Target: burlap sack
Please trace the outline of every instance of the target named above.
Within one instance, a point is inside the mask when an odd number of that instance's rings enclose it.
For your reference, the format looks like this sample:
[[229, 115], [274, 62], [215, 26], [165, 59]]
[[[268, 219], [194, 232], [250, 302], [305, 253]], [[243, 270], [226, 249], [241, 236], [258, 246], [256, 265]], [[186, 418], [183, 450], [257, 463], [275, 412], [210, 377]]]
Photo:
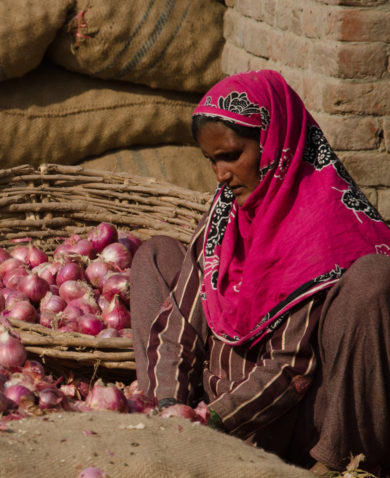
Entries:
[[128, 147], [133, 145], [174, 144], [192, 143], [190, 128], [191, 116], [198, 97], [191, 94], [169, 92], [127, 83], [101, 80], [70, 72], [58, 67], [47, 65], [42, 65], [22, 78], [2, 83], [0, 87], [0, 159], [2, 169], [29, 162], [35, 166], [45, 162], [50, 163], [75, 164], [85, 158], [103, 153], [109, 150]]
[[53, 40], [57, 32], [66, 21], [67, 11], [73, 4], [73, 0], [52, 0], [48, 1], [36, 0], [0, 0], [0, 81], [21, 76], [39, 65], [49, 45]]
[[181, 418], [148, 417], [141, 414], [121, 414], [113, 412], [91, 412], [78, 414], [66, 412], [39, 418], [31, 418], [9, 423], [0, 435], [0, 478], [75, 478], [85, 468], [93, 466], [101, 469], [111, 478], [239, 478], [315, 478], [311, 472], [285, 463], [276, 456], [249, 445], [235, 438]]
[[74, 16], [59, 33], [48, 53], [54, 61], [68, 69], [104, 79], [116, 79], [172, 90], [204, 92], [222, 77], [220, 60], [223, 46], [223, 15], [226, 7], [215, 0], [156, 0], [152, 1], [136, 0], [119, 2], [115, 0], [76, 0]]
[[213, 193], [217, 185], [216, 179], [209, 162], [201, 153], [199, 148], [195, 146], [164, 145], [162, 146], [124, 149], [106, 153], [101, 156], [84, 160], [81, 164], [88, 168], [106, 170], [114, 172], [124, 172], [139, 176], [155, 177], [160, 181], [165, 181], [196, 191]]

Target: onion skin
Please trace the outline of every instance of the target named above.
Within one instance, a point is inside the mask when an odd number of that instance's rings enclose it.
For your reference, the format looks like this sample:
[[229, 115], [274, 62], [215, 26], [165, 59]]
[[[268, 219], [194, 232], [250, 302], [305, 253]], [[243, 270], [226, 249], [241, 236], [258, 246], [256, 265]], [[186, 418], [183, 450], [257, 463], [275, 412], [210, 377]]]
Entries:
[[79, 298], [88, 293], [93, 295], [93, 289], [85, 282], [80, 280], [74, 281], [76, 280], [68, 280], [61, 284], [59, 288], [59, 295], [68, 303], [75, 299]]
[[95, 251], [100, 252], [109, 244], [114, 243], [118, 241], [118, 232], [116, 228], [113, 224], [102, 222], [91, 231], [87, 236], [87, 238], [90, 242]]
[[116, 242], [105, 247], [101, 253], [100, 256], [104, 261], [110, 264], [114, 267], [120, 271], [122, 271], [130, 267], [132, 262], [132, 256], [127, 248], [123, 244]]
[[91, 262], [87, 267], [85, 271], [85, 275], [89, 282], [95, 287], [101, 289], [103, 285], [105, 278], [109, 272], [113, 270], [112, 266], [102, 260], [98, 259]]
[[103, 284], [102, 291], [103, 296], [109, 301], [112, 301], [115, 295], [119, 296], [121, 300], [127, 304], [129, 304], [130, 296], [130, 279], [129, 274], [125, 273], [114, 273], [107, 277]]
[[36, 323], [38, 318], [38, 313], [36, 309], [30, 302], [24, 301], [17, 301], [9, 308], [4, 311], [4, 315], [8, 318], [12, 318], [20, 320], [31, 323]]
[[52, 387], [46, 388], [40, 391], [38, 395], [39, 399], [39, 408], [43, 410], [48, 409], [55, 408], [61, 405], [64, 399], [64, 395], [59, 389]]
[[23, 366], [27, 357], [25, 349], [20, 340], [13, 336], [7, 331], [3, 331], [5, 332], [0, 333], [0, 365], [8, 368], [13, 367]]
[[128, 249], [133, 257], [136, 251], [142, 243], [141, 239], [137, 238], [133, 234], [122, 231], [118, 231], [118, 242], [119, 242], [124, 245]]
[[22, 267], [22, 266], [6, 272], [3, 277], [3, 283], [6, 288], [11, 288], [9, 289], [17, 290], [19, 286], [21, 279], [29, 274], [25, 267]]
[[5, 390], [4, 394], [10, 402], [12, 408], [16, 408], [24, 403], [26, 405], [30, 404], [34, 404], [35, 398], [34, 393], [28, 388], [20, 384], [15, 384], [17, 385], [12, 385]]
[[0, 264], [6, 260], [10, 258], [11, 258], [11, 256], [7, 250], [3, 248], [0, 247]]
[[118, 330], [131, 327], [131, 316], [129, 311], [126, 305], [120, 300], [118, 296], [115, 296], [107, 308], [104, 309], [102, 313], [102, 317], [105, 323], [108, 328], [114, 328]]
[[16, 268], [20, 266], [24, 266], [23, 262], [15, 258], [11, 257], [0, 264], [0, 279], [3, 279], [5, 273]]
[[190, 420], [191, 421], [196, 421], [197, 416], [195, 412], [190, 406], [182, 404], [176, 404], [165, 408], [160, 412], [160, 416], [165, 418], [174, 417], [182, 417]]
[[84, 270], [78, 263], [70, 262], [64, 265], [58, 270], [56, 278], [56, 283], [59, 287], [65, 282], [69, 280], [75, 280], [75, 281], [84, 279]]
[[120, 337], [120, 333], [117, 329], [111, 328], [105, 328], [101, 330], [97, 335], [98, 338], [109, 338]]
[[76, 477], [79, 478], [106, 478], [107, 476], [101, 469], [94, 467], [89, 467], [85, 469]]
[[123, 393], [116, 386], [112, 385], [106, 385], [99, 379], [95, 384], [90, 392], [86, 398], [85, 402], [87, 406], [91, 409], [96, 410], [111, 410], [121, 412], [127, 412], [128, 410], [127, 401]]
[[99, 334], [104, 328], [104, 324], [101, 319], [92, 314], [83, 314], [79, 319], [79, 331], [82, 333], [95, 336]]
[[64, 299], [63, 299], [59, 296], [54, 294], [50, 291], [48, 291], [44, 297], [42, 299], [40, 303], [40, 308], [41, 312], [44, 310], [50, 310], [56, 313], [63, 311], [67, 305]]
[[19, 290], [27, 296], [31, 301], [36, 303], [40, 301], [50, 289], [50, 287], [47, 281], [41, 278], [37, 274], [32, 273], [27, 276], [21, 279], [19, 285]]

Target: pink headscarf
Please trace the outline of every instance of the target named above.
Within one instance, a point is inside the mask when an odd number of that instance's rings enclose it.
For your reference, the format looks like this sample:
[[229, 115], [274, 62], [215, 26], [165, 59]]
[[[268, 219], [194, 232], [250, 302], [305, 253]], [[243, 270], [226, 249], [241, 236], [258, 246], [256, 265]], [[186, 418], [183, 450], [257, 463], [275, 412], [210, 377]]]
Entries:
[[264, 338], [282, 323], [291, 307], [319, 291], [333, 285], [356, 259], [367, 254], [378, 253], [390, 255], [390, 231], [376, 210], [357, 187], [330, 147], [320, 128], [308, 112], [298, 95], [290, 88], [281, 75], [273, 71], [246, 72], [226, 78], [210, 89], [194, 111], [194, 115], [212, 116], [250, 127], [259, 127], [261, 156], [259, 170], [260, 183], [242, 207], [238, 207], [231, 191], [226, 185], [219, 185], [211, 207], [204, 246], [204, 274], [201, 295], [208, 324], [215, 335], [225, 342], [234, 345], [253, 344]]

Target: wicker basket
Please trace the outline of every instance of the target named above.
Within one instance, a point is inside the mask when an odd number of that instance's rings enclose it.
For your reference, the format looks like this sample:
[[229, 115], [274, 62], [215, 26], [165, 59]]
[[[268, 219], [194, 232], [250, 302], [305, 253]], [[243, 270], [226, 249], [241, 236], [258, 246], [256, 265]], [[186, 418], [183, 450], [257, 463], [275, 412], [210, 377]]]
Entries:
[[[113, 223], [121, 230], [129, 230], [143, 240], [159, 234], [168, 235], [188, 244], [198, 222], [207, 209], [210, 198], [209, 194], [192, 191], [150, 178], [86, 169], [80, 166], [64, 166], [44, 163], [38, 169], [25, 165], [0, 171], [0, 247], [10, 248], [23, 241], [32, 242], [50, 255], [62, 240], [72, 234], [84, 235], [94, 226], [103, 221]], [[85, 368], [113, 370], [135, 370], [135, 364], [132, 340], [127, 338], [101, 339], [77, 333], [55, 331], [39, 325], [12, 320], [12, 326], [19, 334], [28, 352], [33, 356], [38, 357], [63, 373], [64, 369]]]

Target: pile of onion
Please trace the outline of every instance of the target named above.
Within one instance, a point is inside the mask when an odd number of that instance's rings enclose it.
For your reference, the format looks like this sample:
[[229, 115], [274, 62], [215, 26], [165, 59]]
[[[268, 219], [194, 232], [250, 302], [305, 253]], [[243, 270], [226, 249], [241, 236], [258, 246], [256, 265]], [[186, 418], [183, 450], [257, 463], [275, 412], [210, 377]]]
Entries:
[[[106, 329], [116, 329], [119, 336], [131, 328], [130, 301], [130, 284], [129, 275], [133, 257], [141, 241], [130, 233], [118, 230], [113, 224], [102, 222], [90, 231], [85, 239], [76, 234], [66, 238], [55, 250], [52, 258], [31, 243], [17, 245], [9, 250], [0, 248], [0, 318], [14, 318], [32, 323], [37, 323], [66, 332], [73, 331], [96, 336]], [[116, 336], [111, 332], [107, 336]]]

